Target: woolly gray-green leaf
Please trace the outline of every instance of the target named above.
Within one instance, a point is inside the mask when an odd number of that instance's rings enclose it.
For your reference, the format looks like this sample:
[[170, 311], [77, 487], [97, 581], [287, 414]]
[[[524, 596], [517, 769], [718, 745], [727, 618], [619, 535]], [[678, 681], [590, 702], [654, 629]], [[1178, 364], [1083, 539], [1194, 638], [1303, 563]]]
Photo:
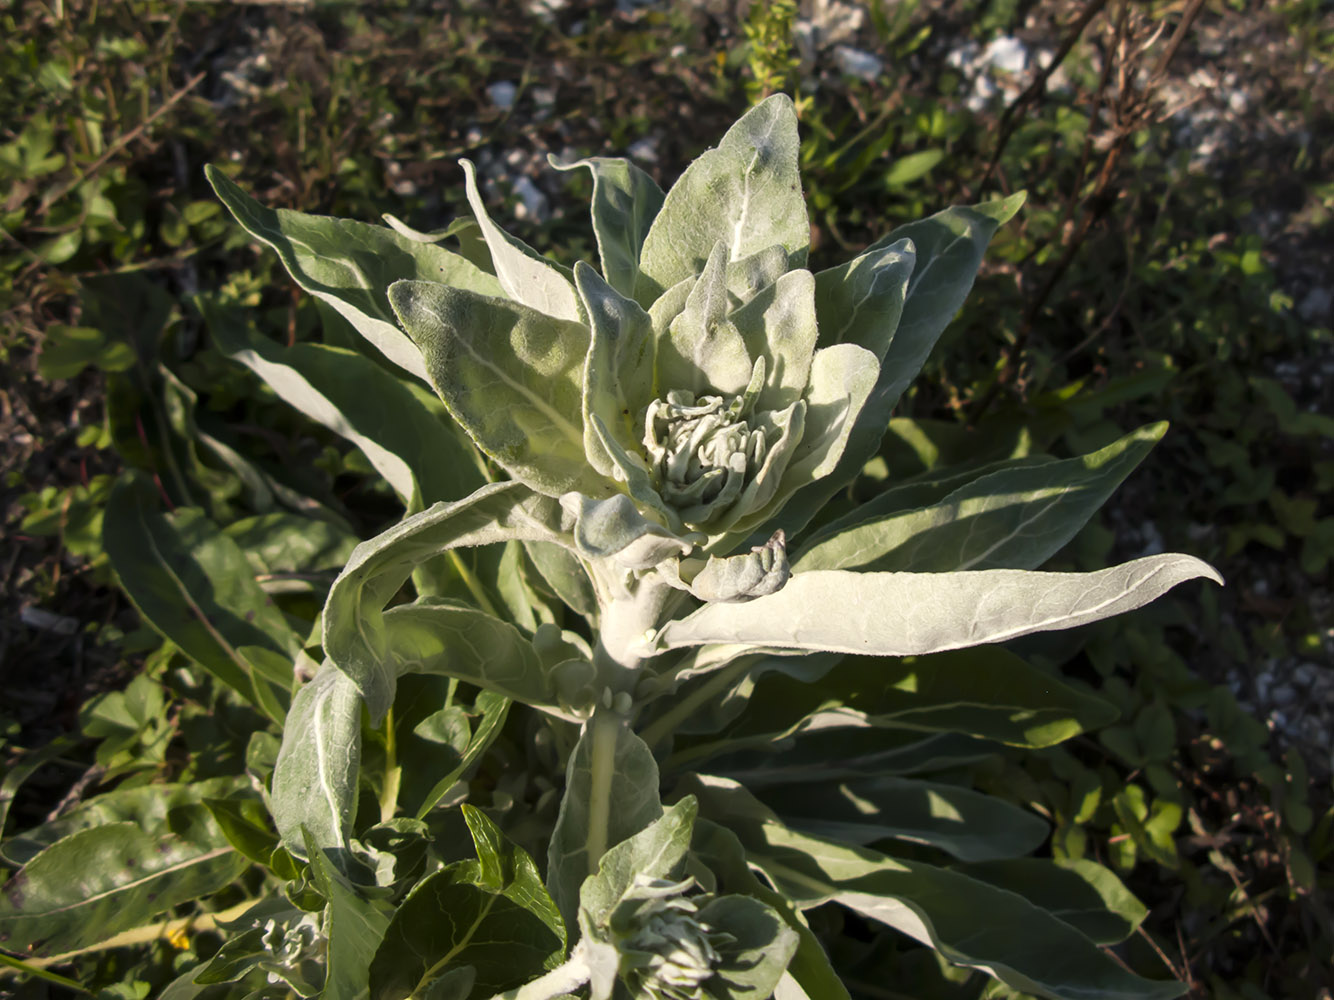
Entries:
[[352, 679], [326, 662], [311, 681], [297, 692], [284, 727], [283, 740], [273, 774], [270, 808], [283, 844], [293, 854], [305, 856], [304, 827], [318, 849], [345, 849], [355, 809], [361, 756], [361, 700]]
[[662, 526], [645, 518], [627, 495], [619, 494], [605, 500], [594, 500], [572, 492], [561, 499], [562, 507], [574, 520], [573, 538], [576, 551], [588, 560], [610, 560], [619, 566], [632, 570], [647, 570], [670, 558], [688, 555], [694, 546], [691, 540], [680, 538]]
[[718, 881], [720, 892], [750, 896], [766, 904], [796, 934], [796, 947], [787, 963], [787, 971], [811, 997], [823, 1000], [849, 1000], [847, 989], [833, 968], [819, 940], [792, 902], [760, 880], [748, 864], [741, 844], [734, 832], [702, 818], [695, 825], [692, 853], [707, 865]]
[[317, 344], [297, 344], [287, 347], [251, 334], [235, 309], [222, 309], [200, 299], [200, 305], [218, 348], [262, 378], [282, 400], [359, 448], [409, 510], [471, 492], [486, 482], [472, 453], [444, 423], [425, 408], [401, 381], [367, 358], [350, 350]]
[[427, 282], [398, 282], [391, 288], [389, 298], [404, 327], [421, 350], [430, 381], [454, 417], [481, 449], [513, 476], [538, 491], [554, 497], [573, 489], [595, 496], [606, 495], [612, 488], [590, 467], [585, 456], [582, 405], [584, 368], [590, 334], [583, 324], [550, 316], [524, 305]]
[[716, 984], [710, 980], [711, 992], [731, 1000], [769, 1000], [799, 945], [799, 936], [774, 909], [757, 899], [743, 895], [728, 895], [713, 899], [701, 908], [698, 915], [700, 922], [714, 930], [728, 935], [732, 939], [719, 946], [720, 961], [715, 967]]
[[681, 878], [684, 861], [690, 846], [694, 822], [697, 814], [697, 802], [688, 796], [661, 812], [660, 816], [646, 827], [617, 844], [604, 854], [594, 873], [582, 883], [579, 893], [579, 905], [587, 921], [596, 927], [602, 925], [625, 894], [634, 885], [637, 876], [674, 882]]
[[[1008, 640], [1035, 632], [1076, 627], [1129, 611], [1155, 599], [1179, 583], [1202, 576], [1222, 584], [1216, 570], [1192, 556], [1163, 553], [1087, 574], [992, 570], [951, 573], [866, 573], [823, 571], [794, 574], [781, 591], [742, 605], [708, 605], [661, 629], [656, 640], [661, 649], [710, 643], [745, 643], [764, 646], [894, 656], [916, 655]], [[840, 609], [837, 616], [827, 613], [831, 607]]]
[[662, 394], [672, 391], [687, 391], [697, 396], [713, 394], [736, 395], [744, 391], [752, 374], [753, 365], [742, 337], [735, 325], [726, 318], [730, 307], [730, 298], [725, 279], [729, 247], [720, 240], [712, 249], [680, 312], [660, 334], [657, 342], [655, 378]]
[[560, 531], [561, 513], [557, 501], [534, 493], [517, 482], [493, 483], [454, 503], [438, 503], [359, 545], [330, 590], [323, 616], [325, 654], [355, 682], [376, 724], [392, 703], [396, 674], [385, 633], [383, 610], [417, 565], [450, 549], [515, 540], [567, 543], [567, 536]]
[[704, 568], [690, 583], [690, 592], [704, 602], [738, 602], [750, 600], [773, 593], [782, 588], [791, 575], [786, 553], [785, 539], [780, 529], [763, 545], [753, 547], [750, 552], [723, 558], [710, 556]]
[[252, 236], [273, 248], [294, 280], [309, 293], [328, 303], [391, 361], [425, 381], [427, 375], [418, 351], [396, 324], [386, 298], [388, 288], [395, 280], [412, 278], [444, 283], [488, 295], [502, 294], [497, 280], [460, 256], [435, 245], [418, 242], [386, 228], [353, 221], [266, 208], [249, 197], [219, 169], [209, 165], [205, 173], [221, 201]]
[[662, 815], [657, 764], [648, 746], [626, 725], [626, 720], [612, 712], [600, 710], [586, 723], [567, 766], [565, 791], [548, 850], [547, 886], [569, 928], [576, 925], [580, 888], [586, 877], [595, 872], [606, 851], [647, 827]]
[[639, 261], [644, 240], [663, 203], [665, 195], [650, 176], [625, 158], [593, 157], [564, 164], [549, 156], [549, 161], [555, 169], [566, 170], [587, 166], [593, 178], [591, 216], [603, 273], [608, 284], [623, 295], [633, 297], [639, 273]]
[[766, 288], [760, 291], [729, 317], [740, 334], [749, 357], [766, 357], [766, 381], [755, 405], [758, 410], [781, 410], [802, 397], [811, 378], [811, 369], [817, 341], [817, 326], [814, 278], [809, 271], [800, 269], [787, 272]]
[[960, 307], [971, 288], [986, 247], [997, 228], [1017, 212], [1025, 197], [1022, 193], [969, 208], [953, 207], [920, 221], [901, 226], [869, 248], [868, 253], [888, 248], [907, 238], [917, 253], [897, 327], [883, 353], [877, 382], [863, 406], [837, 465], [823, 480], [806, 486], [788, 503], [778, 524], [794, 537], [848, 481], [855, 477], [877, 449], [898, 398], [918, 373], [938, 338]]
[[668, 288], [702, 270], [704, 262], [718, 241], [726, 243], [731, 262], [781, 244], [800, 267], [809, 245], [809, 226], [798, 170], [799, 139], [794, 105], [786, 95], [774, 95], [749, 111], [726, 134], [720, 144], [694, 161], [669, 192], [645, 239], [640, 259], [641, 277], [634, 296], [646, 307]]
[[[460, 161], [464, 171], [467, 197], [487, 244], [499, 284], [511, 299], [550, 317], [571, 322], [579, 322], [581, 318], [578, 301], [567, 270], [550, 261], [496, 225], [488, 214], [477, 187], [474, 165], [466, 159]], [[446, 282], [455, 287], [465, 287], [456, 282]], [[497, 295], [492, 291], [482, 290], [485, 295]]]
[[397, 674], [420, 673], [452, 677], [563, 717], [553, 680], [548, 676], [531, 642], [515, 626], [470, 607], [428, 600], [396, 607], [383, 614], [390, 661]]
[[975, 479], [929, 507], [874, 516], [849, 524], [859, 513], [818, 533], [807, 543], [793, 565], [796, 571], [839, 569], [928, 572], [999, 568], [1032, 569], [1043, 563], [1070, 540], [1165, 433], [1166, 423], [1143, 427], [1100, 450], [1078, 458], [994, 472]]
[[655, 343], [650, 318], [634, 300], [623, 296], [582, 261], [575, 266], [575, 282], [589, 320], [590, 340], [582, 390], [584, 448], [589, 462], [604, 476], [613, 477], [618, 464], [602, 444], [598, 430], [591, 416], [596, 414], [605, 430], [614, 437], [624, 455], [637, 455], [642, 443], [641, 411], [654, 396]]
[[315, 883], [326, 900], [324, 931], [327, 941], [327, 965], [321, 1000], [365, 1000], [370, 987], [369, 975], [371, 962], [388, 926], [389, 917], [376, 902], [364, 898], [317, 845], [308, 839], [306, 846]]
[[881, 361], [898, 327], [911, 275], [915, 269], [916, 252], [910, 239], [900, 239], [891, 245], [867, 251], [846, 264], [815, 274], [815, 303], [818, 320], [821, 347], [840, 343], [853, 343], [868, 349]]

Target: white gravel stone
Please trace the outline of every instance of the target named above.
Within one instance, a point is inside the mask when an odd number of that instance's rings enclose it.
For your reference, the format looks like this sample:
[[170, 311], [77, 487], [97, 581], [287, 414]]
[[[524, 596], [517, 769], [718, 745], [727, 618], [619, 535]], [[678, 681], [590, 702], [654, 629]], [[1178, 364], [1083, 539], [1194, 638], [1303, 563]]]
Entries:
[[876, 56], [863, 50], [841, 45], [834, 48], [834, 58], [842, 75], [855, 77], [873, 83], [883, 73], [883, 61]]
[[520, 200], [519, 204], [515, 206], [515, 216], [522, 219], [530, 218], [540, 222], [545, 221], [549, 216], [549, 201], [547, 197], [529, 177], [521, 175], [513, 181], [513, 190]]
[[983, 59], [988, 65], [1008, 73], [1020, 73], [1026, 68], [1028, 60], [1028, 50], [1020, 40], [1011, 36], [1001, 36], [989, 42], [983, 54]]
[[486, 87], [486, 93], [493, 104], [502, 110], [508, 110], [513, 107], [517, 94], [517, 85], [510, 81], [498, 81]]
[[649, 136], [632, 143], [626, 151], [631, 158], [651, 164], [658, 161], [657, 145], [659, 140], [657, 136]]

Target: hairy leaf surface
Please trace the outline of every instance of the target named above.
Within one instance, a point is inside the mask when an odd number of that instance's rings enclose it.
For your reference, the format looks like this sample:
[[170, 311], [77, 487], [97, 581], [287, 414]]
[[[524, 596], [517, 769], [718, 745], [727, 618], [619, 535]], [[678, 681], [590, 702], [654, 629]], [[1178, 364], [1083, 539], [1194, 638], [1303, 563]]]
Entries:
[[559, 532], [561, 517], [558, 502], [528, 490], [519, 483], [507, 482], [486, 486], [457, 503], [438, 503], [359, 545], [330, 590], [323, 617], [325, 653], [355, 683], [377, 724], [392, 702], [396, 675], [385, 632], [383, 610], [418, 564], [453, 548], [492, 544], [512, 540], [567, 543], [567, 537]]
[[210, 165], [205, 171], [220, 200], [251, 235], [275, 249], [292, 278], [308, 292], [328, 303], [391, 361], [424, 381], [428, 378], [418, 350], [397, 326], [385, 295], [393, 281], [412, 278], [445, 283], [489, 295], [503, 294], [498, 281], [459, 255], [432, 244], [416, 241], [383, 227], [353, 221], [266, 208], [249, 197], [220, 170]]
[[614, 713], [599, 711], [586, 723], [568, 764], [565, 790], [548, 854], [547, 885], [568, 926], [576, 925], [580, 886], [596, 869], [606, 851], [647, 827], [663, 813], [659, 798], [657, 765], [647, 745]]
[[552, 166], [562, 171], [587, 166], [593, 178], [592, 221], [604, 277], [609, 285], [624, 296], [633, 297], [640, 272], [639, 263], [644, 240], [663, 203], [665, 195], [650, 176], [628, 159], [607, 157], [593, 157], [563, 164], [549, 157]]
[[714, 245], [721, 241], [728, 247], [728, 260], [736, 261], [779, 244], [801, 265], [811, 238], [798, 169], [799, 140], [795, 110], [789, 97], [776, 94], [755, 107], [730, 128], [717, 148], [704, 153], [690, 165], [668, 194], [644, 241], [640, 264], [642, 274], [634, 295], [645, 308], [664, 291], [684, 279], [699, 274]]
[[417, 885], [394, 913], [370, 965], [371, 1000], [393, 1000], [423, 994], [439, 977], [469, 965], [474, 971], [472, 990], [482, 997], [513, 987], [559, 965], [565, 953], [566, 933], [557, 909], [544, 888], [537, 867], [527, 853], [507, 840], [496, 826], [477, 809], [464, 804], [463, 812], [473, 837], [478, 859], [456, 862], [432, 874]]
[[179, 834], [160, 829], [147, 831], [130, 821], [113, 822], [72, 833], [36, 855], [0, 889], [0, 943], [8, 950], [49, 956], [91, 946], [145, 922], [158, 913], [216, 892], [240, 875], [250, 862], [232, 849], [202, 804], [178, 807], [183, 815]]
[[543, 314], [528, 306], [426, 282], [396, 282], [389, 297], [401, 322], [420, 349], [431, 381], [453, 416], [483, 450], [515, 478], [551, 497], [576, 489], [591, 496], [605, 495], [611, 488], [588, 466], [583, 446], [583, 372], [589, 344], [589, 330], [580, 323]]
[[298, 691], [284, 726], [284, 737], [273, 774], [271, 800], [273, 818], [285, 847], [294, 854], [304, 855], [306, 835], [318, 848], [341, 849], [346, 846], [355, 809], [361, 754], [361, 700], [352, 679], [326, 662], [311, 681]]
[[[1178, 553], [1143, 558], [1092, 573], [1042, 573], [1014, 570], [986, 570], [957, 573], [859, 573], [829, 570], [795, 574], [780, 592], [740, 605], [709, 605], [662, 628], [657, 638], [661, 648], [717, 643], [747, 643], [778, 647], [896, 656], [921, 654], [1005, 641], [1035, 632], [1075, 627], [1128, 611], [1154, 600], [1179, 583], [1201, 576], [1222, 583], [1216, 572], [1200, 559]], [[841, 609], [836, 617], [827, 613], [830, 607]]]
[[1083, 457], [988, 473], [959, 488], [931, 506], [877, 516], [869, 511], [859, 519], [859, 510], [813, 537], [794, 562], [794, 570], [851, 569], [878, 571], [937, 572], [998, 568], [1035, 569], [1062, 548], [1079, 530], [1166, 432], [1165, 422], [1146, 427]]

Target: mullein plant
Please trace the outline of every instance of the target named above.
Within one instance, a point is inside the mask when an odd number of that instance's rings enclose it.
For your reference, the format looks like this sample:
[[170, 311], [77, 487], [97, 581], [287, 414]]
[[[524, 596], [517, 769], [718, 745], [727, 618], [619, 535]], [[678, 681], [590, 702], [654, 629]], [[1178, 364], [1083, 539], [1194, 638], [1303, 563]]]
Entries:
[[[413, 393], [434, 389], [453, 437], [420, 460], [389, 454], [281, 365], [271, 349], [213, 324], [222, 346], [323, 423], [356, 441], [402, 497], [408, 516], [356, 548], [326, 596], [319, 633], [298, 654], [312, 676], [294, 688], [265, 800], [278, 833], [270, 869], [289, 882], [285, 897], [235, 924], [240, 936], [171, 995], [193, 996], [207, 983], [338, 997], [806, 998], [850, 995], [805, 911], [830, 902], [921, 944], [943, 964], [978, 969], [1004, 990], [1051, 997], [1175, 997], [1183, 987], [1139, 977], [1100, 949], [1129, 935], [1144, 913], [1105, 868], [1032, 858], [1049, 828], [1028, 810], [970, 789], [960, 775], [1003, 742], [1046, 746], [1081, 730], [1071, 717], [1028, 743], [980, 719], [997, 703], [1008, 720], [1041, 716], [1054, 692], [1071, 706], [1097, 702], [995, 643], [1096, 621], [1146, 604], [1184, 580], [1219, 576], [1193, 556], [1161, 553], [1088, 574], [1036, 570], [1072, 537], [1165, 430], [1149, 426], [1075, 460], [1028, 456], [893, 479], [858, 507], [850, 487], [880, 450], [893, 408], [967, 294], [990, 236], [1020, 208], [1022, 195], [946, 211], [899, 228], [838, 268], [808, 270], [809, 226], [798, 171], [798, 122], [792, 101], [775, 95], [750, 110], [665, 193], [628, 159], [594, 158], [553, 166], [592, 174], [592, 221], [601, 266], [555, 263], [507, 233], [487, 214], [471, 163], [462, 165], [478, 238], [457, 254], [392, 218], [386, 228], [262, 208], [215, 168], [208, 173], [220, 197], [251, 235], [277, 249], [293, 278], [354, 330]], [[466, 757], [416, 810], [404, 805], [406, 750], [395, 757], [393, 715], [399, 683], [424, 673], [479, 691]], [[515, 739], [538, 737], [563, 779], [556, 812], [521, 811], [492, 778], [468, 782], [513, 704], [533, 709]], [[431, 860], [406, 883], [384, 840], [448, 809], [465, 819], [476, 860]], [[940, 699], [918, 716], [890, 705], [905, 676]], [[441, 469], [471, 491], [440, 497]], [[362, 766], [373, 736], [381, 764]]]

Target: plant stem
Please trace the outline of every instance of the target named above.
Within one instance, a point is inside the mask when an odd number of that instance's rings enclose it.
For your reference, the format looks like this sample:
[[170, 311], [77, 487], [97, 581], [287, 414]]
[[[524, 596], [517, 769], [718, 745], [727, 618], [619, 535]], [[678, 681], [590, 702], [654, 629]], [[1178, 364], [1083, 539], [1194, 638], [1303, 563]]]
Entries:
[[591, 744], [590, 769], [589, 825], [586, 843], [589, 874], [593, 873], [607, 849], [612, 786], [616, 763], [616, 750], [624, 718], [615, 712], [599, 707], [588, 723]]
[[573, 992], [589, 980], [589, 968], [583, 956], [581, 947], [576, 947], [569, 960], [538, 978], [524, 985], [494, 996], [491, 1000], [546, 1000]]
[[685, 697], [676, 701], [671, 708], [647, 727], [640, 736], [653, 749], [674, 731], [679, 724], [695, 712], [702, 704], [727, 687], [750, 668], [752, 657], [741, 657], [720, 669], [710, 678]]
[[395, 816], [402, 769], [397, 764], [395, 726], [392, 706], [386, 711], [385, 724], [385, 762], [379, 798], [381, 822], [387, 822]]
[[458, 551], [451, 549], [446, 554], [455, 570], [473, 597], [477, 602], [480, 609], [494, 617], [502, 617], [497, 610], [487, 594], [481, 582], [471, 570], [467, 567]]

